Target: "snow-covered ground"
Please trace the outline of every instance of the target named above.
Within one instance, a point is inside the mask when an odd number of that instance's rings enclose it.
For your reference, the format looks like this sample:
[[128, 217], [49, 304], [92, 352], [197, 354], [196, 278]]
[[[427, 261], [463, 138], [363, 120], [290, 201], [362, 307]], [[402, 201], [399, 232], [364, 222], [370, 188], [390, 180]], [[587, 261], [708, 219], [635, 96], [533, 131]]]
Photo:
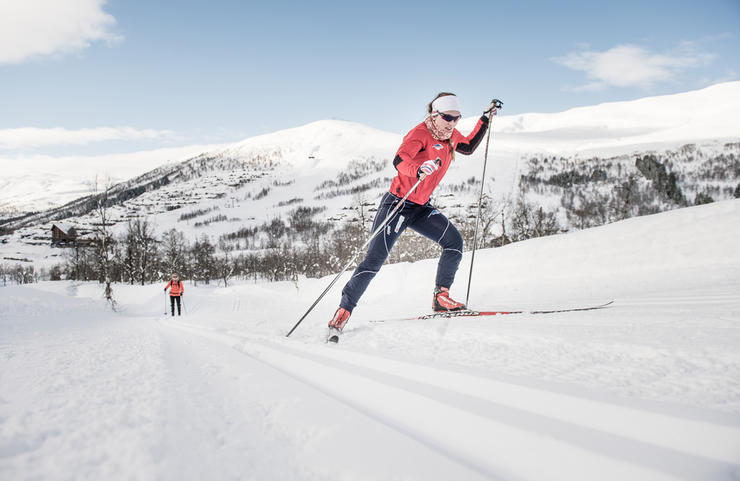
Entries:
[[[429, 311], [436, 260], [385, 266], [362, 299], [338, 346], [323, 344], [324, 327], [337, 305], [341, 281], [288, 339], [284, 336], [331, 279], [302, 279], [296, 283], [239, 283], [225, 287], [186, 284], [184, 316], [167, 316], [163, 286], [114, 286], [120, 312], [109, 312], [97, 284], [58, 282], [0, 289], [0, 480], [191, 480], [214, 479], [275, 480], [735, 480], [740, 479], [740, 227], [740, 199], [647, 216], [589, 230], [523, 242], [477, 253], [471, 297], [473, 307], [502, 309], [570, 307], [615, 300], [610, 308], [584, 312], [410, 321], [389, 320]], [[464, 299], [470, 254], [464, 258], [452, 295]]]

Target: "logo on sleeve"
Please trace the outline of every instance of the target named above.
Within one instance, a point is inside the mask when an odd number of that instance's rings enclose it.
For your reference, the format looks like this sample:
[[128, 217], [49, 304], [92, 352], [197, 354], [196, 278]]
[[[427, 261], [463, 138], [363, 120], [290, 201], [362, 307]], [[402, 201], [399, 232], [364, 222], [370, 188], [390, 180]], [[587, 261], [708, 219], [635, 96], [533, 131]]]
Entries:
[[433, 144], [433, 148], [439, 151], [440, 150], [443, 148], [442, 144], [438, 143], [434, 145]]

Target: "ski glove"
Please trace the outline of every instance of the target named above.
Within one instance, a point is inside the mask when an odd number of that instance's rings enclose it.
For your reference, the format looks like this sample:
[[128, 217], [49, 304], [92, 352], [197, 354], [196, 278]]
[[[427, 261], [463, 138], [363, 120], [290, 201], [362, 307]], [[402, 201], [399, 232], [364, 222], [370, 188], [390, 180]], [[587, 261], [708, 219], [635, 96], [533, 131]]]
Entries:
[[417, 172], [417, 178], [422, 179], [428, 175], [429, 175], [436, 171], [439, 167], [441, 162], [439, 158], [433, 160], [428, 160], [421, 164]]

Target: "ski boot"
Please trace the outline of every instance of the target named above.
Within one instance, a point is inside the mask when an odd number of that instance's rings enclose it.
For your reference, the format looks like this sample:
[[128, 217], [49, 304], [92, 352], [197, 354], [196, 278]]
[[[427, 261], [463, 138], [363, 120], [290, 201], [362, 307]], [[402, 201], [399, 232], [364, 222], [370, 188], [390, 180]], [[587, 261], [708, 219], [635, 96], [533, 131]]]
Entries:
[[433, 304], [433, 309], [435, 312], [458, 311], [465, 310], [466, 308], [465, 304], [455, 301], [449, 297], [449, 289], [445, 287], [438, 287], [434, 289]]
[[329, 331], [327, 337], [327, 342], [337, 343], [344, 327], [349, 319], [351, 312], [341, 307], [339, 307], [335, 313], [332, 319], [328, 325]]

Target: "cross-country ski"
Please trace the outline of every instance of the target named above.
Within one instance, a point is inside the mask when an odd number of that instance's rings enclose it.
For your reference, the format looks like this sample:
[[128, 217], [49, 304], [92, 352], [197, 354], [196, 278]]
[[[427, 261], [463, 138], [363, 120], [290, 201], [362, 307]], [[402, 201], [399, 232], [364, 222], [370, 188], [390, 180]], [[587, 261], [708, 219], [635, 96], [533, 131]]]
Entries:
[[466, 309], [457, 311], [439, 312], [412, 317], [385, 320], [381, 319], [368, 321], [371, 323], [379, 323], [388, 322], [394, 320], [415, 320], [438, 319], [465, 317], [493, 316], [519, 314], [549, 314], [571, 312], [593, 311], [594, 310], [603, 309], [612, 305], [614, 300], [602, 304], [579, 307], [531, 310], [470, 310]]

